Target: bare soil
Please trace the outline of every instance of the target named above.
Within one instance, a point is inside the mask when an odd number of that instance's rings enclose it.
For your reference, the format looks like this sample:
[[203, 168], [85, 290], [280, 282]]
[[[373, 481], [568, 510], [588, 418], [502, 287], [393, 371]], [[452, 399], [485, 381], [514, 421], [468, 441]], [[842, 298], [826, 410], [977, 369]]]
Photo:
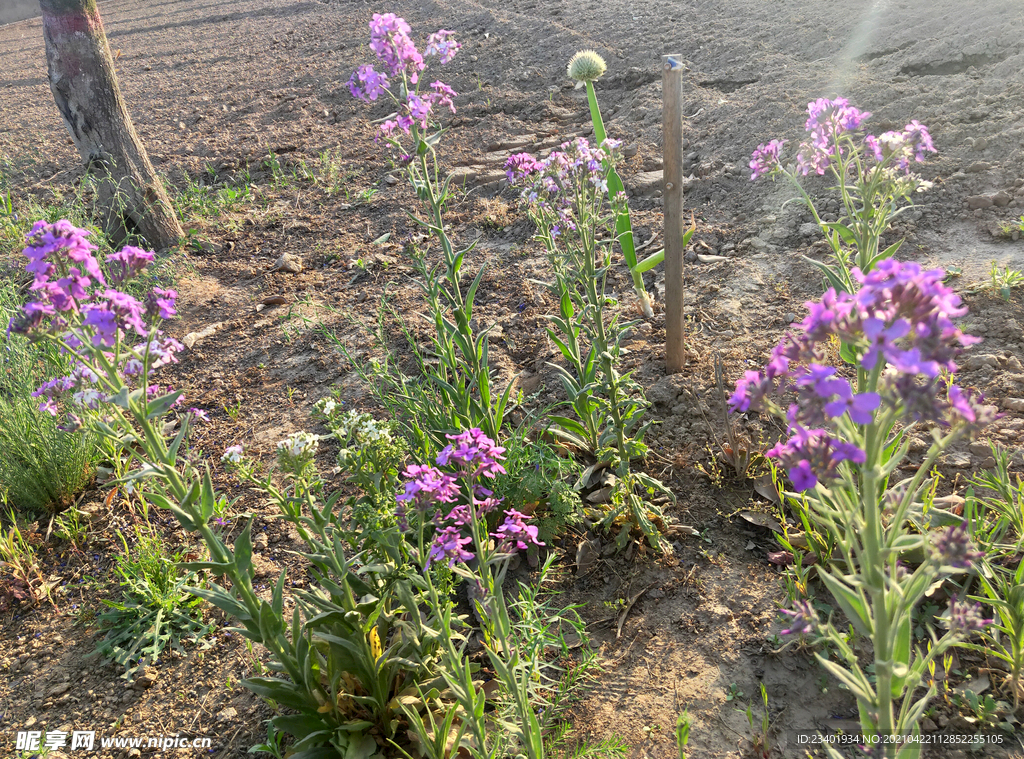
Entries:
[[[734, 477], [717, 489], [694, 466], [711, 468], [725, 436], [723, 397], [716, 387], [712, 360], [720, 353], [727, 385], [762, 361], [807, 300], [820, 295], [820, 278], [802, 258], [826, 253], [786, 185], [750, 181], [746, 163], [753, 148], [775, 137], [799, 141], [808, 100], [839, 95], [872, 112], [871, 130], [899, 129], [912, 118], [930, 126], [939, 153], [922, 168], [935, 187], [890, 235], [907, 239], [900, 256], [962, 271], [958, 283], [971, 310], [963, 328], [986, 339], [968, 355], [961, 378], [1007, 410], [983, 439], [1007, 446], [1021, 471], [1024, 417], [1010, 400], [1024, 398], [1024, 299], [1017, 289], [1008, 301], [973, 285], [987, 277], [992, 262], [1024, 270], [1024, 243], [999, 237], [999, 226], [1024, 214], [1024, 9], [1019, 2], [761, 0], [681, 0], [668, 5], [524, 0], [367, 3], [348, 0], [112, 0], [101, 7], [124, 95], [154, 163], [173, 185], [238, 183], [246, 171], [256, 191], [249, 202], [217, 218], [191, 218], [192, 244], [178, 259], [181, 318], [170, 327], [175, 336], [199, 335], [175, 374], [190, 404], [210, 411], [195, 444], [213, 455], [237, 441], [268, 461], [277, 439], [309, 425], [308, 408], [336, 385], [354, 407], [376, 410], [364, 384], [324, 333], [330, 330], [358, 357], [373, 353], [364, 329], [386, 292], [419, 336], [427, 335], [404, 246], [415, 232], [405, 212], [416, 200], [390, 167], [368, 121], [385, 116], [387, 106], [355, 103], [344, 86], [353, 67], [369, 61], [367, 23], [372, 13], [392, 11], [407, 18], [419, 40], [438, 28], [454, 29], [465, 46], [442, 77], [461, 94], [441, 151], [449, 169], [461, 171], [470, 190], [449, 215], [459, 241], [479, 240], [471, 267], [486, 264], [478, 320], [498, 325], [492, 345], [500, 371], [544, 398], [555, 398], [559, 386], [545, 363], [555, 358], [543, 328], [555, 304], [531, 279], [545, 279], [546, 262], [500, 171], [505, 155], [590, 131], [585, 96], [565, 78], [565, 63], [576, 50], [594, 47], [610, 64], [597, 88], [610, 133], [637, 148], [621, 172], [634, 193], [634, 225], [642, 242], [662, 234], [661, 200], [648, 172], [660, 170], [660, 55], [678, 52], [685, 60], [686, 205], [699, 225], [685, 272], [691, 361], [682, 375], [664, 376], [663, 317], [636, 328], [627, 362], [647, 391], [657, 421], [649, 465], [679, 496], [670, 516], [701, 534], [675, 537], [675, 555], [664, 559], [634, 548], [616, 556], [606, 536], [570, 535], [564, 540], [561, 585], [567, 599], [582, 603], [605, 670], [573, 712], [575, 728], [593, 739], [622, 736], [630, 757], [676, 757], [672, 728], [684, 707], [694, 718], [690, 757], [739, 757], [749, 753], [751, 731], [738, 709], [759, 701], [758, 682], [767, 687], [774, 723], [773, 756], [804, 757], [794, 731], [834, 726], [857, 716], [849, 695], [826, 681], [807, 651], [776, 651], [767, 638], [779, 630], [777, 608], [784, 600], [772, 534], [737, 517], [738, 510], [764, 508], [763, 497]], [[269, 709], [236, 684], [256, 666], [239, 639], [221, 634], [212, 650], [167, 658], [141, 683], [124, 682], [116, 668], [85, 656], [95, 647], [99, 596], [118, 593], [109, 571], [123, 531], [140, 518], [119, 495], [106, 503], [97, 491], [90, 549], [75, 554], [37, 532], [56, 602], [0, 614], [0, 756], [14, 756], [15, 733], [25, 729], [93, 729], [107, 735], [196, 735], [214, 738], [213, 757], [240, 757], [262, 737]], [[72, 191], [82, 171], [49, 92], [39, 19], [0, 27], [0, 153], [17, 197]], [[219, 484], [256, 512], [256, 557], [268, 582], [285, 566], [295, 584], [306, 580], [287, 555], [294, 541], [255, 498], [225, 476]], [[971, 472], [988, 465], [986, 448], [963, 445], [942, 464], [946, 490], [960, 490]], [[342, 192], [326, 192], [319, 160], [332, 150], [345, 177]], [[771, 442], [782, 431], [755, 418], [737, 421], [742, 435]], [[575, 570], [577, 544], [597, 539], [599, 561], [585, 573]], [[945, 734], [973, 732], [951, 708], [936, 725]], [[189, 544], [171, 519], [153, 515], [172, 546]], [[969, 209], [967, 197], [1007, 193], [1009, 204]], [[613, 280], [627, 313], [636, 305], [625, 271]], [[284, 252], [303, 259], [300, 274], [270, 270]], [[983, 749], [985, 757], [1024, 756], [1013, 740]], [[961, 747], [927, 748], [925, 756], [966, 757]], [[617, 608], [641, 592], [617, 636]], [[266, 159], [272, 151], [290, 179], [277, 181]], [[983, 661], [960, 655], [964, 672], [975, 673]], [[811, 182], [812, 193], [827, 198], [827, 184]]]

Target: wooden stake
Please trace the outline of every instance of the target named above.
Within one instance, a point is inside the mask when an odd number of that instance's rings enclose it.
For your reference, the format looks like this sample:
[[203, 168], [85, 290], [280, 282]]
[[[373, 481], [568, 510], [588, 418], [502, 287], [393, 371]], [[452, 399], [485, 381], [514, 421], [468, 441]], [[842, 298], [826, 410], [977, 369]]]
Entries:
[[683, 69], [679, 55], [666, 55], [662, 57], [663, 67], [663, 176], [665, 256], [666, 371], [670, 374], [681, 372], [684, 366], [683, 263], [682, 116], [681, 82]]

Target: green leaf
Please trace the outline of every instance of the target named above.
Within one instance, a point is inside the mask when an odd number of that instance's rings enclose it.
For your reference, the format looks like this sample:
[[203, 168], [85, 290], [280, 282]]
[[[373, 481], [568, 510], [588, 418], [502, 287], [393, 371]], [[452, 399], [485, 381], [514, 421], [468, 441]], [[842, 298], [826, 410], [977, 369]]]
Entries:
[[252, 521], [250, 518], [236, 540], [234, 546], [234, 564], [239, 575], [244, 576], [249, 574], [251, 567], [252, 544], [251, 539], [251, 531]]
[[891, 694], [893, 698], [899, 698], [903, 692], [909, 672], [909, 668], [911, 653], [911, 618], [909, 613], [904, 613], [896, 633], [895, 645], [893, 649], [893, 674], [891, 682]]
[[866, 598], [849, 587], [846, 583], [819, 567], [817, 572], [819, 576], [859, 633], [867, 637], [872, 636], [872, 625]]
[[870, 685], [861, 673], [854, 673], [816, 653], [815, 657], [823, 667], [848, 687], [852, 694], [859, 700], [871, 702], [874, 697]]
[[835, 269], [824, 262], [820, 262], [803, 255], [804, 260], [812, 264], [823, 272], [830, 286], [838, 292], [851, 292], [851, 286], [846, 283]]
[[856, 244], [856, 237], [852, 231], [844, 225], [836, 222], [824, 222], [823, 226], [838, 233], [843, 242], [851, 246]]
[[868, 263], [868, 272], [872, 269], [881, 261], [890, 258], [892, 258], [902, 245], [905, 240], [902, 239], [891, 245], [871, 259]]
[[[657, 266], [664, 261], [665, 254], [665, 250], [662, 248], [638, 262], [634, 269], [635, 272], [643, 274]], [[684, 238], [687, 236], [684, 233]]]
[[169, 413], [171, 408], [183, 394], [183, 391], [179, 390], [158, 397], [150, 400], [145, 404], [146, 419], [150, 420], [162, 417]]

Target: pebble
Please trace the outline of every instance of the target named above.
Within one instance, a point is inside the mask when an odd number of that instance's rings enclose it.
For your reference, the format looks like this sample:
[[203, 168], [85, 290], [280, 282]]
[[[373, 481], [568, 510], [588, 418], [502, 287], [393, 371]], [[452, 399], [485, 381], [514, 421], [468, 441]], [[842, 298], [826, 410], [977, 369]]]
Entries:
[[237, 716], [237, 711], [234, 707], [229, 707], [219, 712], [216, 717], [217, 721], [222, 722], [235, 719]]
[[1000, 207], [1005, 207], [1012, 201], [1012, 197], [1007, 191], [1001, 191], [992, 196], [992, 201], [995, 206]]
[[979, 161], [973, 163], [964, 170], [968, 173], [981, 173], [989, 170], [992, 168], [992, 164], [983, 161]]
[[961, 469], [969, 469], [972, 465], [972, 459], [970, 455], [963, 453], [949, 453], [943, 457], [942, 462], [945, 465], [952, 468]]
[[784, 323], [791, 324], [797, 321], [797, 315], [793, 312], [787, 312], [783, 317]]
[[1003, 402], [1003, 408], [1008, 410], [1015, 411], [1024, 412], [1024, 398], [1006, 398]]
[[291, 273], [300, 273], [303, 269], [303, 264], [301, 259], [297, 256], [286, 253], [279, 257], [269, 271], [281, 271]]
[[980, 195], [976, 196], [971, 196], [966, 199], [968, 209], [973, 210], [978, 210], [990, 207], [994, 202], [990, 196], [984, 195]]

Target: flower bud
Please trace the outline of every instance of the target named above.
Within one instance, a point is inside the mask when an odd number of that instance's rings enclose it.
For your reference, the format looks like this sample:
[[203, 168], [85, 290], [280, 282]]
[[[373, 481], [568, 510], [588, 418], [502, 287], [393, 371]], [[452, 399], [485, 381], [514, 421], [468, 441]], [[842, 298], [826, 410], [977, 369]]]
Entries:
[[571, 58], [567, 67], [568, 76], [577, 82], [594, 81], [600, 78], [605, 72], [607, 67], [603, 58], [593, 50], [584, 50], [578, 52]]

